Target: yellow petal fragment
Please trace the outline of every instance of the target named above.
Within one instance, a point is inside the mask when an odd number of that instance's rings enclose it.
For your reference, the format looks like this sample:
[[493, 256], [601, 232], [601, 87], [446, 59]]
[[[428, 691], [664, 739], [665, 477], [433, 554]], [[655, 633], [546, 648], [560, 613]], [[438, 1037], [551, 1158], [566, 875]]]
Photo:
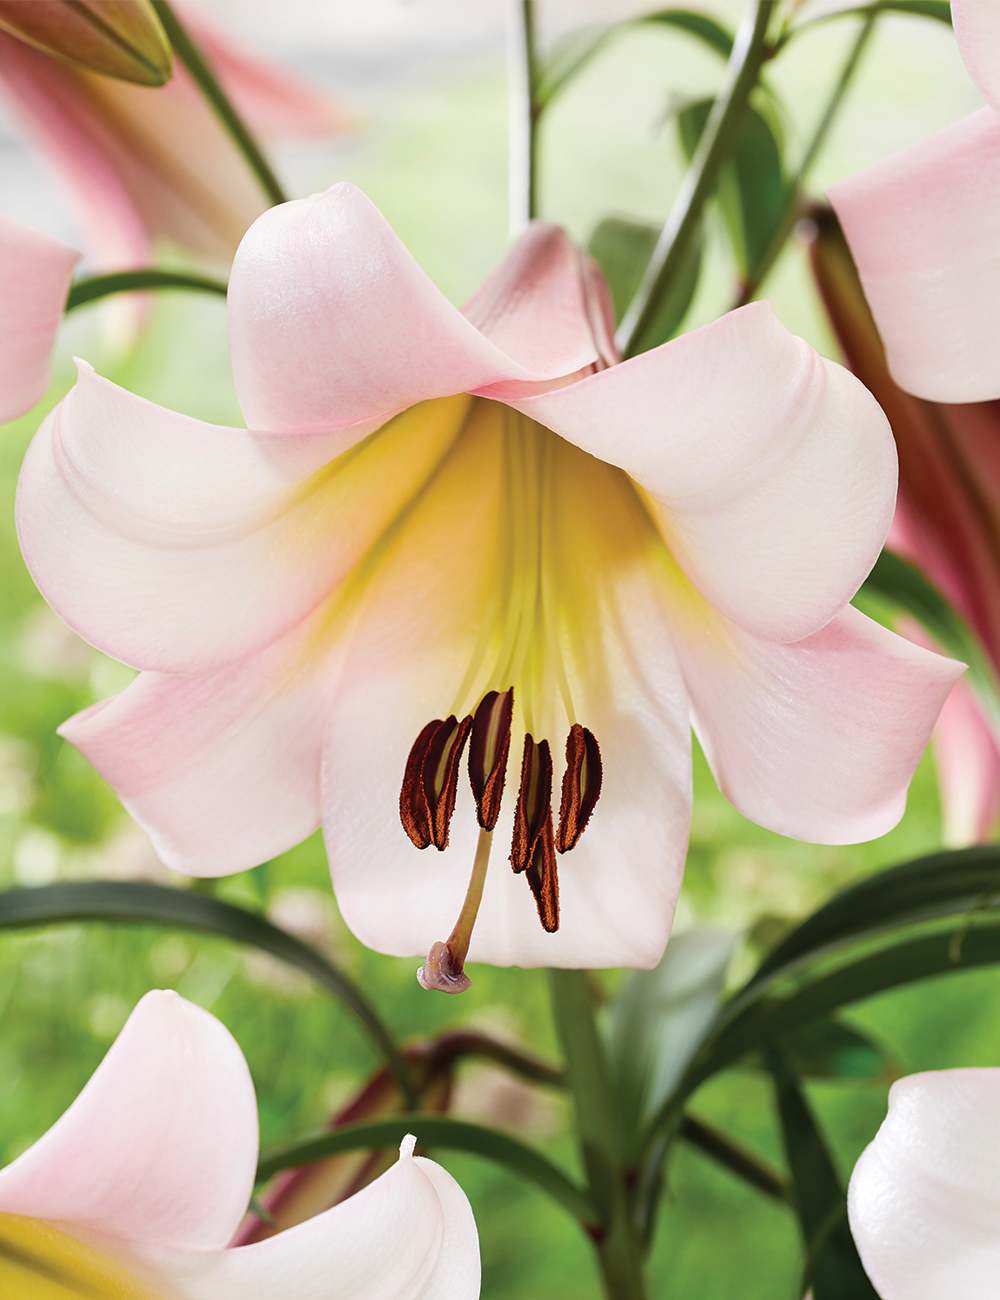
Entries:
[[0, 1295], [11, 1300], [163, 1300], [162, 1295], [141, 1278], [115, 1260], [48, 1224], [31, 1218], [2, 1213], [0, 1217]]

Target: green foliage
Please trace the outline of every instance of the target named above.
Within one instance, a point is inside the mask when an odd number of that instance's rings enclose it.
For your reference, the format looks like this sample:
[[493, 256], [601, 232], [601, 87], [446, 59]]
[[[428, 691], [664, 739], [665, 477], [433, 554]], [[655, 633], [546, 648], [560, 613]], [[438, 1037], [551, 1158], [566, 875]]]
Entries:
[[[599, 223], [590, 238], [588, 250], [601, 267], [611, 291], [617, 322], [620, 320], [638, 288], [657, 243], [659, 228], [621, 217], [609, 217]], [[650, 329], [651, 347], [666, 341], [678, 332], [694, 297], [701, 269], [703, 241], [700, 235], [692, 244], [689, 256], [661, 299]]]

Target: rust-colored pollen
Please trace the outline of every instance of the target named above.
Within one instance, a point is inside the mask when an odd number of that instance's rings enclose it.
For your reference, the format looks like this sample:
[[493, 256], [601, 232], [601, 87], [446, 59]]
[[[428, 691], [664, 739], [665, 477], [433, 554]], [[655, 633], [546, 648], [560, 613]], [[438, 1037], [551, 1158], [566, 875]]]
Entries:
[[551, 820], [551, 797], [553, 768], [549, 743], [546, 739], [536, 743], [528, 733], [525, 737], [519, 791], [515, 810], [512, 845], [510, 859], [515, 873], [524, 872], [532, 863], [537, 842], [547, 819]]
[[551, 810], [550, 809], [536, 842], [531, 863], [526, 872], [526, 877], [534, 896], [540, 921], [547, 933], [555, 933], [559, 927], [559, 898], [558, 877]]
[[602, 783], [602, 766], [599, 746], [594, 734], [576, 722], [568, 734], [566, 744], [566, 768], [563, 778], [558, 829], [554, 845], [560, 854], [568, 852], [575, 846], [586, 827], [600, 795]]
[[494, 690], [484, 696], [476, 711], [472, 728], [469, 755], [469, 776], [477, 807], [478, 822], [481, 828], [490, 831], [494, 829], [500, 812], [511, 739], [511, 724], [513, 709], [513, 688], [502, 694]]
[[452, 715], [446, 719], [430, 721], [421, 731], [411, 749], [407, 762], [400, 794], [400, 818], [407, 835], [418, 849], [424, 849], [432, 844], [441, 851], [447, 847], [451, 820], [455, 802], [460, 759], [473, 722], [471, 715], [459, 721]]

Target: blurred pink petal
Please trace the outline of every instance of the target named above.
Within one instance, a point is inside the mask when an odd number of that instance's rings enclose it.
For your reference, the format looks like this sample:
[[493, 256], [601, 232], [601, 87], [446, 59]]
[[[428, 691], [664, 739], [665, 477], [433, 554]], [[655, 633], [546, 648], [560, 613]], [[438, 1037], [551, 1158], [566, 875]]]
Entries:
[[994, 0], [951, 0], [951, 16], [957, 40], [967, 67], [978, 88], [994, 109], [1000, 110], [1000, 11]]
[[73, 270], [81, 255], [67, 245], [0, 215], [0, 301], [3, 305], [3, 335], [0, 347], [0, 423], [13, 419], [27, 411], [43, 397], [51, 376], [51, 356], [56, 334], [60, 324]]
[[[823, 839], [879, 834], [901, 813], [906, 782], [957, 667], [840, 613], [879, 551], [890, 516], [896, 467], [887, 422], [860, 383], [786, 333], [762, 303], [621, 365], [613, 362], [605, 289], [594, 266], [554, 227], [532, 226], [461, 314], [434, 288], [366, 198], [345, 185], [268, 212], [246, 237], [233, 267], [230, 326], [237, 390], [252, 432], [212, 428], [142, 403], [87, 372], [32, 444], [22, 475], [17, 516], [25, 558], [45, 594], [86, 638], [156, 675], [66, 726], [176, 865], [204, 875], [235, 868], [287, 847], [314, 823], [317, 790], [335, 885], [347, 921], [365, 941], [388, 952], [418, 954], [444, 936], [463, 900], [480, 832], [471, 793], [454, 765], [454, 799], [437, 758], [417, 787], [403, 782], [418, 735], [444, 735], [496, 693], [514, 692], [505, 792], [488, 829], [496, 843], [469, 955], [497, 963], [652, 966], [667, 939], [682, 868], [690, 801], [689, 709], [710, 714], [699, 692], [724, 689], [730, 710], [760, 730], [778, 712], [771, 763], [748, 775], [747, 737], [713, 717], [717, 768], [752, 815], [793, 828], [779, 805], [793, 766], [812, 791], [793, 833]], [[707, 686], [697, 676], [727, 615], [739, 654], [752, 644], [760, 669]], [[593, 815], [556, 876], [556, 820], [596, 794]], [[522, 746], [538, 769], [539, 809], [518, 802]], [[423, 834], [421, 804], [400, 804], [407, 788], [444, 810], [444, 830]], [[517, 825], [530, 839], [521, 880], [503, 862]], [[805, 747], [828, 756], [822, 773], [805, 774]], [[449, 853], [416, 857], [430, 839]]]
[[882, 1300], [942, 1300], [950, 1296], [966, 1300], [995, 1300], [1000, 1269], [1000, 1184], [996, 1178], [1000, 1159], [1000, 1069], [953, 1069], [913, 1075], [895, 1082], [889, 1093], [889, 1115], [857, 1163], [849, 1186], [848, 1209], [851, 1229], [863, 1263]]
[[943, 840], [948, 847], [960, 847], [988, 840], [992, 835], [1000, 809], [1000, 754], [991, 729], [985, 720], [977, 700], [965, 683], [959, 681], [945, 703], [934, 731], [935, 755], [944, 813]]

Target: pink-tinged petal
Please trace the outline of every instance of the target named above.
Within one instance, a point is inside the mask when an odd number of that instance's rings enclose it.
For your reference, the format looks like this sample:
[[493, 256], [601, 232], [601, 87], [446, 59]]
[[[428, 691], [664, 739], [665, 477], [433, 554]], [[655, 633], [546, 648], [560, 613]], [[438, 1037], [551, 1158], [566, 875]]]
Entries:
[[967, 67], [978, 88], [995, 109], [1000, 109], [1000, 11], [994, 0], [951, 0], [951, 15], [956, 37]]
[[398, 1162], [373, 1183], [340, 1204], [265, 1241], [203, 1257], [163, 1259], [163, 1273], [174, 1280], [182, 1294], [196, 1300], [314, 1300], [467, 1300], [476, 1300], [480, 1291], [480, 1260], [476, 1225], [467, 1198], [453, 1178], [435, 1162], [412, 1155], [414, 1138], [404, 1140]]
[[784, 835], [817, 843], [852, 843], [874, 838], [892, 829], [904, 811], [907, 787], [946, 697], [965, 666], [917, 647], [848, 606], [823, 629], [795, 645], [767, 643], [724, 623], [679, 612], [677, 647], [691, 700], [694, 726], [720, 787], [729, 800], [749, 818]]
[[460, 429], [468, 398], [442, 402], [434, 419], [420, 419], [420, 437], [409, 435], [409, 413], [381, 429], [360, 454], [330, 464], [346, 442], [341, 434], [277, 438], [210, 425], [162, 409], [81, 368], [78, 385], [40, 428], [24, 462], [18, 492], [18, 531], [26, 562], [47, 600], [79, 633], [108, 653], [139, 668], [189, 673], [209, 672], [264, 647], [304, 619], [345, 575], [422, 484]]
[[[531, 465], [545, 462], [545, 482], [560, 485], [551, 500], [552, 571], [543, 578], [546, 646], [532, 650], [540, 680], [526, 670], [510, 676], [494, 668], [508, 660], [523, 578], [514, 572], [515, 610], [496, 611], [517, 556], [518, 538], [497, 533], [508, 511], [531, 510], [518, 500], [519, 472], [506, 464], [505, 424], [517, 445], [517, 417], [495, 402], [479, 401], [467, 434], [409, 519], [359, 606], [329, 714], [322, 782], [323, 820], [335, 889], [345, 920], [362, 941], [381, 952], [425, 957], [432, 943], [447, 938], [462, 906], [479, 836], [471, 790], [463, 767], [447, 851], [414, 849], [399, 820], [400, 789], [410, 747], [427, 721], [473, 710], [486, 690], [513, 684], [515, 719], [506, 787], [469, 958], [499, 964], [588, 966], [655, 965], [668, 935], [683, 866], [690, 805], [690, 746], [687, 704], [670, 639], [670, 616], [656, 565], [654, 532], [626, 478], [539, 429], [528, 444]], [[569, 725], [565, 699], [572, 700], [574, 720], [594, 731], [602, 751], [603, 785], [600, 799], [578, 846], [558, 859], [562, 925], [555, 935], [543, 931], [526, 878], [513, 875], [509, 858], [524, 732], [549, 740], [554, 760], [556, 815]]]
[[824, 359], [782, 327], [768, 302], [747, 306], [674, 341], [558, 390], [511, 403], [594, 456], [624, 468], [662, 507], [662, 528], [676, 561], [710, 602], [741, 627], [770, 641], [795, 641], [822, 627], [854, 594], [875, 560], [892, 518], [896, 469], [894, 445], [887, 421], [871, 395], [848, 371]]
[[[247, 232], [234, 262], [229, 291], [229, 330], [234, 377], [242, 411], [250, 428], [280, 432], [330, 429], [381, 416], [429, 398], [517, 382], [524, 386], [562, 377], [598, 360], [594, 342], [585, 347], [584, 330], [570, 321], [572, 292], [567, 297], [567, 248], [552, 231], [540, 239], [529, 231], [525, 271], [541, 278], [537, 295], [528, 282], [513, 310], [492, 311], [504, 342], [519, 351], [511, 356], [482, 333], [452, 305], [421, 270], [371, 202], [352, 185], [341, 182], [324, 193], [269, 209]], [[551, 340], [524, 334], [528, 319], [552, 321], [558, 322]], [[576, 291], [580, 312], [589, 320], [587, 296], [578, 282]], [[559, 293], [552, 315], [542, 302], [554, 285]], [[502, 267], [496, 282], [510, 293], [515, 287]]]
[[829, 193], [853, 253], [867, 297], [885, 343], [890, 371], [899, 386], [919, 396], [941, 402], [968, 403], [1000, 396], [1000, 252], [1000, 114], [988, 107], [835, 185]]
[[208, 1013], [170, 992], [152, 992], [142, 999], [88, 1084], [67, 1111], [31, 1148], [0, 1172], [0, 1211], [58, 1222], [68, 1227], [103, 1233], [141, 1247], [208, 1250], [224, 1248], [244, 1212], [253, 1184], [257, 1155], [257, 1117], [253, 1085], [241, 1050], [224, 1026]]
[[982, 842], [990, 838], [1000, 812], [1000, 755], [991, 730], [974, 695], [963, 682], [958, 682], [944, 704], [934, 732], [934, 751], [943, 808], [943, 840], [948, 847], [961, 847]]
[[290, 848], [315, 830], [320, 822], [319, 780], [324, 712], [324, 672], [333, 675], [333, 663], [312, 661], [308, 654], [308, 631], [298, 630], [267, 649], [216, 672], [184, 676], [143, 673], [122, 694], [75, 715], [59, 729], [115, 789], [127, 810], [147, 830], [163, 863], [192, 875], [221, 875], [250, 868]]
[[888, 1116], [855, 1167], [848, 1193], [849, 1222], [863, 1263], [882, 1300], [994, 1300], [1000, 1275], [1000, 1113], [1000, 1069], [957, 1069], [922, 1073], [899, 1080], [890, 1089]]
[[0, 300], [4, 311], [0, 342], [0, 422], [8, 421], [24, 413], [43, 397], [51, 376], [51, 357], [73, 270], [81, 254], [67, 245], [4, 216], [0, 216]]

